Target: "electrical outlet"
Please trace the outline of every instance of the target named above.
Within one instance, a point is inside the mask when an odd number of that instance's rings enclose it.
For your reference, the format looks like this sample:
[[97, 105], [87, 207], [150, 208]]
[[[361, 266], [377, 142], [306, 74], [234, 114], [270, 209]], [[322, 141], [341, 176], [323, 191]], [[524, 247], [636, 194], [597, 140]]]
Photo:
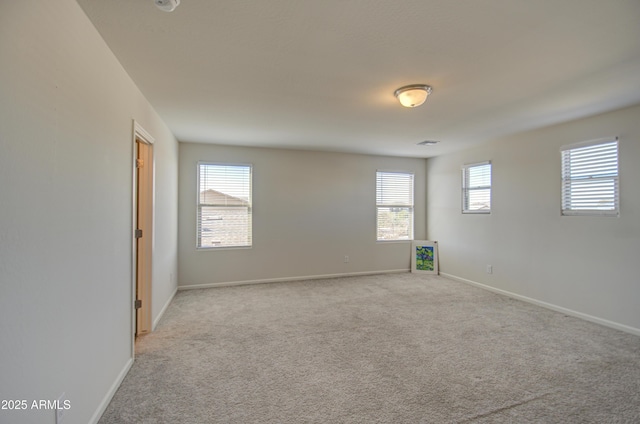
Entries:
[[344, 258], [344, 263], [348, 263], [349, 261], [349, 256], [345, 255]]
[[493, 271], [492, 266], [493, 265], [487, 265], [486, 268], [486, 273], [488, 274], [492, 274]]
[[65, 404], [65, 393], [63, 392], [58, 399], [55, 411], [55, 423], [58, 424], [63, 424], [65, 414], [66, 410], [65, 408], [68, 403], [67, 401]]

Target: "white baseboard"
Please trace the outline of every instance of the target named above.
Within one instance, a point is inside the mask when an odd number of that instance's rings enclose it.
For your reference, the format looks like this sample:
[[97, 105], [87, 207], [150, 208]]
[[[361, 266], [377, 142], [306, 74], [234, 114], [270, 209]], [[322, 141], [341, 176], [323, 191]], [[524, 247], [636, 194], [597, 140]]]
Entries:
[[157, 316], [152, 325], [152, 331], [155, 331], [156, 327], [172, 301], [176, 294], [178, 290], [177, 286], [173, 292], [170, 296]]
[[100, 404], [89, 421], [90, 424], [97, 424], [118, 389], [132, 366], [134, 362], [134, 358], [129, 358], [129, 359], [123, 368], [110, 388]]
[[398, 269], [394, 270], [369, 271], [347, 273], [316, 275], [306, 276], [286, 277], [266, 279], [237, 281], [213, 283], [194, 285], [184, 285], [178, 286], [178, 290], [185, 290], [198, 289], [244, 285], [260, 284], [278, 282], [282, 282], [306, 280], [312, 280], [333, 278], [359, 276], [396, 273], [402, 273], [409, 272], [411, 269]]
[[532, 298], [517, 294], [504, 290], [496, 288], [471, 280], [460, 277], [450, 274], [440, 272], [441, 276], [467, 284], [475, 286], [492, 292], [500, 294], [519, 300], [572, 316], [579, 318], [605, 326], [626, 332], [632, 334], [640, 336], [640, 329], [583, 313]]
[[[124, 367], [118, 375], [116, 379], [105, 396], [97, 409], [94, 413], [89, 422], [91, 424], [97, 424], [119, 387], [134, 363], [134, 358], [132, 357], [127, 362]], [[158, 323], [167, 309], [176, 294], [178, 289], [176, 288], [167, 301], [154, 321], [152, 327], [152, 331], [154, 331]]]

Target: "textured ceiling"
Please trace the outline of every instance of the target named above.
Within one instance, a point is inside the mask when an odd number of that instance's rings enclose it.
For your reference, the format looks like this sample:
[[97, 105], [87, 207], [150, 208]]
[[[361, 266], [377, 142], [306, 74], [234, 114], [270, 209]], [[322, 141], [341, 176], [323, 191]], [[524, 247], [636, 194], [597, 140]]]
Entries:
[[[180, 141], [255, 146], [281, 147], [419, 157], [427, 157], [449, 152], [509, 134], [640, 103], [640, 0], [395, 0], [185, 0], [173, 13], [160, 12], [151, 0], [77, 0], [118, 59]], [[402, 108], [392, 94], [396, 88], [411, 83], [431, 84], [434, 91], [423, 106], [413, 109]], [[437, 146], [416, 146], [422, 140], [440, 140]]]

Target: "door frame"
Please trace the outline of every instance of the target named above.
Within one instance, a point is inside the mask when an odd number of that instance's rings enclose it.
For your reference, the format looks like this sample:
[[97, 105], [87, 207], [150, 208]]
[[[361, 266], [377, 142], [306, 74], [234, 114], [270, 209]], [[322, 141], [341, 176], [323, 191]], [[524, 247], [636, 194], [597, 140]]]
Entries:
[[[131, 308], [131, 345], [132, 357], [135, 357], [135, 339], [137, 334], [144, 334], [150, 332], [152, 328], [151, 315], [152, 295], [152, 272], [153, 250], [155, 187], [154, 139], [140, 124], [133, 120], [132, 143], [132, 222], [131, 237], [132, 243]], [[149, 221], [145, 229], [147, 235], [143, 234], [144, 247], [147, 251], [150, 262], [148, 266], [148, 275], [139, 283], [143, 285], [138, 289], [138, 240], [135, 235], [138, 224], [138, 182], [139, 170], [137, 163], [139, 148], [139, 143], [149, 146], [149, 162], [142, 169], [146, 172], [147, 190], [148, 195], [145, 202], [148, 212]], [[137, 310], [134, 305], [140, 291], [143, 308]]]

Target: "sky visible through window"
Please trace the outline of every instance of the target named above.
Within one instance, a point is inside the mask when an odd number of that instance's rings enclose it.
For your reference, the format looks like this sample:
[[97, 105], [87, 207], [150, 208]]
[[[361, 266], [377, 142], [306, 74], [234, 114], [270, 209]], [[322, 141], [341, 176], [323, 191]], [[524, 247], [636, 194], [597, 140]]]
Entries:
[[618, 141], [616, 139], [611, 141], [574, 147], [568, 146], [562, 149], [562, 211], [563, 215], [580, 214], [592, 214], [608, 213], [612, 215], [617, 215], [619, 207], [618, 168]]
[[414, 174], [406, 172], [389, 172], [377, 171], [376, 176], [376, 190], [377, 240], [413, 240]]
[[238, 198], [249, 201], [251, 188], [251, 167], [240, 165], [227, 165], [201, 164], [200, 171], [200, 191], [201, 193], [207, 190], [213, 190]]
[[491, 208], [491, 163], [472, 164], [463, 167], [463, 212], [471, 212], [488, 213]]
[[196, 230], [197, 236], [197, 248], [247, 247], [252, 245], [251, 176], [252, 165], [215, 164], [199, 163], [199, 183], [198, 214]]

